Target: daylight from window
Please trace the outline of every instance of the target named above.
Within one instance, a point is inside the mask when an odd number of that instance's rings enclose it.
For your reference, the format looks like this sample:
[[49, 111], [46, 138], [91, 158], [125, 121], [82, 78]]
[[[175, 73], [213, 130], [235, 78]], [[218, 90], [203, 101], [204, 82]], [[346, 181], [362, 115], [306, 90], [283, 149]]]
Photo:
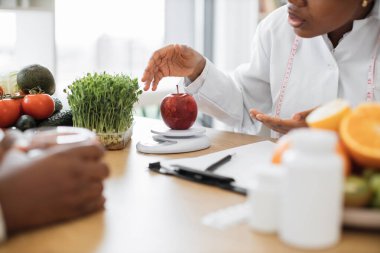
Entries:
[[162, 46], [164, 39], [164, 0], [121, 0], [56, 0], [56, 21], [57, 79], [59, 87], [64, 87], [77, 78], [88, 72], [96, 72], [124, 73], [137, 77], [141, 75], [147, 61], [154, 50]]

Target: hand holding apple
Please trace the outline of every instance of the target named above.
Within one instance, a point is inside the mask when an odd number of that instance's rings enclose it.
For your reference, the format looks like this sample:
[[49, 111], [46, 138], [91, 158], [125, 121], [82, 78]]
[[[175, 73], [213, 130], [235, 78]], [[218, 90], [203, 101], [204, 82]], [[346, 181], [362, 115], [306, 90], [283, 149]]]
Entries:
[[168, 76], [187, 77], [193, 82], [202, 72], [206, 64], [206, 58], [198, 52], [191, 48], [184, 45], [168, 45], [158, 50], [154, 53], [149, 61], [142, 77], [141, 81], [145, 83], [144, 90], [146, 91], [152, 88], [152, 91], [155, 91], [161, 79]]
[[177, 130], [185, 130], [191, 127], [195, 121], [197, 116], [197, 105], [195, 100], [190, 94], [184, 93], [179, 93], [177, 85], [177, 93], [169, 94], [162, 100], [160, 108], [162, 117], [166, 125], [172, 129]]

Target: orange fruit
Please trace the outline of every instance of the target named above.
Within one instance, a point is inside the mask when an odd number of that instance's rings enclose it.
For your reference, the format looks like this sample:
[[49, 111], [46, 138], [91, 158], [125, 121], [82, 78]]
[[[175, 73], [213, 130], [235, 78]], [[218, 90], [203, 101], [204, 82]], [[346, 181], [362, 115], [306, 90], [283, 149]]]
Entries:
[[[281, 164], [282, 162], [282, 157], [285, 151], [289, 149], [291, 147], [291, 143], [290, 139], [285, 136], [278, 141], [278, 142], [276, 146], [272, 155], [272, 163], [275, 164]], [[345, 147], [341, 141], [340, 140], [337, 144], [336, 151], [341, 157], [343, 161], [344, 166], [344, 170], [345, 176], [346, 176], [350, 175], [352, 168], [351, 160]]]
[[359, 165], [367, 167], [372, 167], [380, 169], [380, 103], [363, 103], [356, 108], [353, 112], [343, 119], [340, 128], [340, 134], [341, 138], [348, 150], [354, 161], [356, 161]]
[[274, 151], [272, 155], [272, 163], [275, 164], [281, 164], [282, 160], [283, 153], [287, 150], [288, 150], [290, 146], [290, 142], [289, 138], [286, 137], [288, 136], [282, 136], [284, 137], [280, 138], [276, 144]]
[[341, 121], [351, 110], [349, 105], [347, 101], [340, 99], [338, 99], [321, 106], [312, 111], [306, 118], [306, 122], [310, 127], [335, 131], [338, 131]]
[[352, 164], [351, 159], [347, 150], [345, 146], [341, 140], [337, 143], [336, 152], [340, 155], [343, 160], [345, 175], [346, 177], [350, 175], [352, 168]]

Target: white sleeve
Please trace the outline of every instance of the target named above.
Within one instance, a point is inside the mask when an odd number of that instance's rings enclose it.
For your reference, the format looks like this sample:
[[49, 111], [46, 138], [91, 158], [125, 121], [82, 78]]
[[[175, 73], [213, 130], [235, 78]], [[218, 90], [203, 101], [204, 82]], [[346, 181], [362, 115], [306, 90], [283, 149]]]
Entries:
[[[265, 36], [262, 36], [259, 24], [253, 40], [251, 59], [249, 63], [242, 65], [236, 69], [233, 75], [228, 75], [220, 71], [207, 59], [205, 69], [195, 81], [185, 87], [186, 92], [193, 94], [201, 111], [215, 117], [219, 120], [233, 127], [236, 131], [254, 134], [269, 135], [268, 129], [262, 129], [261, 123], [251, 119], [248, 111], [253, 108], [257, 109], [265, 113], [271, 113], [272, 104], [269, 80], [269, 70], [270, 66], [268, 53], [264, 50], [262, 41]], [[268, 42], [263, 45], [268, 45]]]
[[0, 205], [0, 243], [4, 242], [6, 239], [6, 226], [3, 214], [1, 207]]

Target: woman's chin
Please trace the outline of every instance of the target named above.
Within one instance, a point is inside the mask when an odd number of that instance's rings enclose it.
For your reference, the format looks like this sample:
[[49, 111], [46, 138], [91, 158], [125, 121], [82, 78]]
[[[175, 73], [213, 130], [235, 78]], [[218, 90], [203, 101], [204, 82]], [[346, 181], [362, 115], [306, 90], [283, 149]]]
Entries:
[[314, 31], [312, 31], [300, 28], [293, 28], [293, 29], [297, 36], [301, 37], [302, 38], [311, 38], [321, 35], [321, 34]]

